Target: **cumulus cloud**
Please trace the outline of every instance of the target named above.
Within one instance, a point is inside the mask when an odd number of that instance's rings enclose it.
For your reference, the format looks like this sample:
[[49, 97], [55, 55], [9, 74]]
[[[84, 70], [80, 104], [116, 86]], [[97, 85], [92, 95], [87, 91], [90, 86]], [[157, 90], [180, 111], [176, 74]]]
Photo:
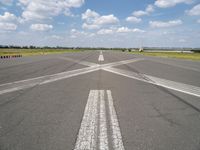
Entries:
[[31, 30], [36, 31], [48, 31], [54, 28], [53, 27], [52, 25], [44, 24], [32, 24], [30, 27]]
[[97, 32], [97, 34], [104, 35], [108, 34], [121, 33], [143, 33], [146, 31], [136, 28], [132, 29], [127, 27], [121, 27], [117, 28], [113, 28], [107, 29], [102, 29]]
[[8, 12], [6, 12], [2, 15], [0, 15], [0, 30], [4, 30], [8, 31], [8, 30], [12, 31], [17, 29], [17, 21], [18, 19], [15, 15]]
[[115, 24], [119, 22], [120, 21], [116, 18], [118, 17], [115, 17], [112, 13], [111, 15], [103, 16], [101, 16], [94, 20], [94, 24], [101, 25]]
[[137, 23], [139, 23], [143, 20], [140, 18], [138, 18], [146, 15], [150, 15], [150, 13], [154, 12], [154, 6], [150, 4], [144, 9], [146, 10], [142, 10], [134, 11], [131, 16], [127, 17], [126, 20], [128, 22]]
[[95, 24], [91, 24], [83, 23], [82, 28], [85, 29], [91, 29], [89, 30], [95, 29], [99, 29], [100, 27], [100, 26]]
[[4, 23], [0, 22], [0, 30], [9, 31], [13, 31], [17, 29], [17, 25], [13, 23]]
[[182, 21], [180, 20], [174, 20], [165, 22], [161, 21], [150, 21], [149, 23], [152, 28], [161, 28], [172, 27], [177, 26], [182, 24]]
[[200, 15], [200, 4], [199, 4], [195, 6], [190, 10], [185, 12], [187, 13], [187, 14], [192, 16], [199, 15]]
[[104, 15], [102, 16], [100, 15], [96, 12], [89, 9], [87, 10], [86, 11], [86, 12], [82, 14], [82, 18], [85, 22], [83, 23], [82, 28], [87, 29], [98, 29], [103, 26], [106, 25], [111, 25], [115, 24], [119, 22], [118, 18], [116, 17], [112, 14], [108, 15]]
[[92, 37], [96, 34], [92, 33], [91, 33], [83, 31], [79, 31], [76, 29], [71, 29], [70, 33], [70, 37], [73, 38], [77, 38], [83, 36]]
[[74, 8], [79, 7], [84, 3], [84, 0], [63, 0], [59, 1], [55, 0], [47, 0], [49, 1], [43, 0], [19, 0], [20, 6], [21, 4], [24, 8], [24, 12], [23, 10], [22, 17], [26, 20], [38, 20], [49, 19], [53, 19], [51, 18], [60, 14], [66, 14], [66, 12], [68, 12], [67, 14], [70, 14], [70, 8]]
[[148, 12], [140, 10], [138, 11], [134, 11], [132, 14], [137, 17], [142, 17], [140, 16], [148, 15]]
[[100, 15], [96, 12], [89, 9], [87, 9], [85, 13], [82, 14], [82, 19], [85, 20], [90, 21], [91, 19], [98, 18]]
[[133, 16], [129, 16], [131, 17], [127, 17], [126, 20], [128, 22], [136, 23], [140, 23], [142, 20], [143, 19], [139, 18]]
[[194, 0], [156, 0], [154, 4], [158, 7], [163, 8], [173, 7], [174, 6], [181, 3], [189, 4]]
[[135, 11], [131, 14], [136, 17], [140, 17], [143, 16], [148, 15], [153, 12], [154, 12], [154, 6], [152, 5], [148, 5], [144, 11], [143, 10]]
[[155, 12], [154, 11], [154, 6], [150, 4], [150, 5], [147, 6], [145, 11], [149, 13]]
[[10, 22], [18, 20], [17, 19], [17, 17], [15, 15], [8, 12], [5, 12], [4, 15], [0, 15], [0, 22]]
[[118, 28], [116, 32], [119, 33], [124, 33], [133, 32], [144, 33], [145, 31], [137, 28], [131, 29], [130, 29], [127, 27], [122, 27]]

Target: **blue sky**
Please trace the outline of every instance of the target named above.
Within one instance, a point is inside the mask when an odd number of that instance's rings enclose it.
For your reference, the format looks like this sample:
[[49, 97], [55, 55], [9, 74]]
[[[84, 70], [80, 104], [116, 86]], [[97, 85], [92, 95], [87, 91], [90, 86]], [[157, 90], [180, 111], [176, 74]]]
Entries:
[[48, 46], [65, 46], [98, 47], [137, 47], [141, 46], [170, 47], [200, 47], [200, 0], [47, 0], [0, 0], [0, 45], [25, 45]]

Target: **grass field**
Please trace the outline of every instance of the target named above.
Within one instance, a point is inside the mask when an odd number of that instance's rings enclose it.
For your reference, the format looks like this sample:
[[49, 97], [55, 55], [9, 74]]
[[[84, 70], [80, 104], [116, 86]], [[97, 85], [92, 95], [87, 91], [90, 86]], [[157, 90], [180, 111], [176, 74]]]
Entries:
[[200, 61], [200, 53], [189, 53], [173, 52], [131, 52], [129, 53], [135, 54], [139, 54], [149, 56], [164, 57], [173, 58], [184, 59], [193, 60]]
[[80, 50], [66, 49], [0, 49], [0, 56], [2, 56], [11, 55], [9, 56], [16, 55], [29, 56], [36, 55], [40, 55], [55, 54], [63, 53], [72, 52], [80, 52], [84, 50]]

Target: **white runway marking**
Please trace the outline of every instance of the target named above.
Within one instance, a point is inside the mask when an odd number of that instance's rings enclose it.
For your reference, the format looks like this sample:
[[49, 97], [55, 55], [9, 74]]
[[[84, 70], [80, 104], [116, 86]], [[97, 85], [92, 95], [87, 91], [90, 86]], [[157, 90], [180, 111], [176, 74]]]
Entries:
[[139, 58], [135, 58], [137, 59], [132, 59], [120, 61], [106, 64], [101, 65], [102, 68], [114, 67], [117, 66], [131, 63], [141, 61], [145, 59]]
[[107, 128], [106, 112], [105, 106], [104, 91], [105, 90], [101, 90], [99, 91], [100, 93], [100, 114], [99, 125], [100, 123], [99, 128], [99, 150], [109, 150], [108, 143]]
[[107, 90], [108, 101], [109, 109], [110, 118], [111, 124], [110, 124], [112, 131], [113, 145], [113, 149], [116, 150], [124, 150], [124, 146], [122, 140], [121, 132], [120, 130], [118, 121], [115, 109], [113, 103], [113, 99], [111, 93], [111, 91], [109, 90]]
[[107, 68], [103, 69], [103, 70], [114, 73], [120, 75], [130, 78], [138, 80], [149, 83], [164, 87], [170, 89], [181, 92], [187, 94], [195, 96], [200, 97], [200, 87], [198, 87], [191, 85], [181, 83], [164, 79], [159, 78], [143, 74], [139, 74], [129, 71], [116, 68]]
[[75, 147], [75, 150], [93, 150], [97, 149], [97, 145], [96, 147], [97, 141], [97, 124], [98, 114], [97, 110], [98, 96], [98, 91], [96, 90], [91, 90], [89, 94], [88, 100], [86, 105], [82, 121], [81, 126], [79, 130], [78, 136]]
[[41, 85], [52, 82], [68, 78], [76, 76], [83, 74], [84, 74], [98, 70], [99, 70], [99, 66], [93, 66], [95, 67], [90, 67], [74, 70], [60, 73], [56, 74], [43, 76], [35, 78], [13, 82], [1, 85], [0, 86], [0, 95], [3, 94], [20, 90], [32, 87], [37, 85]]
[[147, 77], [153, 81], [159, 86], [160, 86], [170, 89], [184, 93], [195, 96], [200, 97], [200, 87], [198, 87], [191, 85], [186, 84], [173, 81], [168, 80], [155, 77], [147, 75], [145, 76]]
[[100, 54], [98, 60], [98, 61], [102, 62], [100, 61], [104, 61], [104, 57], [102, 51], [100, 51]]
[[13, 92], [33, 87], [33, 86], [40, 85], [56, 81], [64, 79], [71, 77], [88, 73], [102, 69], [107, 67], [111, 67], [129, 63], [138, 61], [140, 60], [134, 59], [123, 61], [115, 62], [107, 64], [101, 65], [84, 61], [80, 61], [68, 58], [62, 58], [71, 61], [76, 62], [83, 65], [89, 66], [89, 67], [81, 69], [74, 70], [65, 72], [63, 72], [51, 75], [47, 75], [29, 79], [18, 81], [2, 84], [0, 86], [0, 95], [7, 93]]
[[[124, 150], [121, 134], [117, 117], [113, 103], [112, 95], [110, 90], [107, 91], [107, 93], [103, 90], [91, 90], [89, 94], [88, 100], [85, 109], [83, 117], [75, 146], [75, 150], [109, 150], [109, 146], [108, 145], [112, 145], [113, 150]], [[105, 106], [107, 103], [109, 110], [108, 116], [109, 115], [108, 119], [110, 119], [110, 126], [106, 118], [106, 108]], [[108, 135], [107, 126], [109, 125], [111, 128], [111, 135]], [[108, 100], [106, 104], [105, 98], [106, 100], [105, 93], [107, 94]], [[109, 143], [108, 136], [112, 137], [111, 138], [110, 144]]]
[[[3, 84], [0, 85], [0, 95], [24, 89], [30, 88], [36, 85], [40, 85], [60, 80], [88, 73], [102, 69], [102, 70], [110, 72], [134, 79], [153, 84], [177, 91], [191, 95], [195, 96], [200, 97], [200, 87], [198, 87], [173, 81], [168, 80], [155, 77], [142, 74], [135, 73], [133, 72], [120, 69], [114, 68], [113, 67], [126, 64], [144, 60], [143, 58], [133, 59], [121, 61], [105, 64], [100, 65], [98, 64], [92, 63], [85, 61], [80, 61], [80, 62], [69, 58], [65, 58], [70, 61], [76, 62], [83, 65], [89, 66], [90, 67], [64, 72], [63, 72], [56, 74], [43, 76], [30, 79], [23, 80], [9, 83]], [[100, 51], [100, 55], [102, 54]]]

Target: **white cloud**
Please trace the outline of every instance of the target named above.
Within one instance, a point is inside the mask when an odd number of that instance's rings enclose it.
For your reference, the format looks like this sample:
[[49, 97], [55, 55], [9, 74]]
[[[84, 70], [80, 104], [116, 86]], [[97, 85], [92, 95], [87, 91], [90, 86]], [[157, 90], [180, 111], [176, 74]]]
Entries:
[[12, 31], [17, 29], [17, 24], [16, 24], [18, 19], [17, 18], [15, 15], [8, 12], [6, 12], [2, 15], [0, 15], [0, 30]]
[[146, 31], [136, 28], [131, 30], [133, 31], [132, 32], [144, 33]]
[[[80, 7], [84, 4], [84, 0], [64, 0], [63, 4], [65, 4], [65, 6], [69, 8], [72, 7]], [[62, 2], [61, 1], [61, 3], [62, 3]]]
[[149, 13], [155, 12], [154, 11], [154, 6], [152, 5], [148, 5], [145, 11]]
[[47, 0], [49, 1], [43, 0], [19, 0], [20, 4], [24, 7], [24, 12], [23, 10], [22, 17], [26, 20], [38, 20], [49, 19], [53, 19], [51, 18], [60, 14], [66, 14], [67, 11], [69, 15], [70, 9], [71, 8], [76, 7], [80, 7], [84, 2], [84, 0], [63, 0], [59, 1], [55, 0]]
[[86, 12], [82, 14], [82, 19], [85, 21], [82, 26], [83, 29], [98, 29], [105, 25], [111, 25], [115, 24], [119, 22], [118, 18], [113, 15], [114, 14], [100, 16], [98, 13], [89, 9], [87, 10], [86, 11]]
[[128, 27], [122, 27], [118, 28], [116, 32], [119, 33], [124, 33], [133, 32], [144, 33], [145, 31], [137, 28], [133, 29], [129, 29]]
[[104, 16], [98, 17], [98, 18], [94, 20], [94, 24], [100, 25], [104, 25], [115, 24], [119, 22], [119, 20], [112, 14], [110, 15]]
[[25, 10], [22, 14], [22, 17], [26, 20], [45, 19], [51, 19], [51, 17], [58, 15], [60, 12], [61, 14], [62, 8], [58, 7], [58, 6], [59, 5], [51, 1], [49, 2], [40, 1], [38, 2], [35, 0], [34, 0], [29, 3], [28, 4]]
[[134, 16], [139, 17], [146, 15], [148, 15], [148, 12], [140, 10], [138, 11], [134, 11], [133, 14]]
[[186, 11], [188, 15], [195, 16], [196, 15], [200, 15], [200, 4], [199, 4], [195, 6], [191, 9], [192, 10]]
[[48, 31], [54, 28], [53, 27], [52, 25], [44, 24], [32, 24], [30, 27], [31, 30], [36, 31]]
[[0, 30], [13, 31], [17, 29], [17, 25], [13, 23], [4, 23], [0, 22]]
[[91, 29], [89, 30], [95, 29], [99, 29], [100, 27], [100, 26], [95, 24], [91, 24], [83, 23], [82, 28], [85, 29]]
[[85, 13], [82, 14], [82, 19], [85, 20], [90, 21], [90, 19], [98, 18], [100, 15], [96, 12], [89, 9], [87, 9]]
[[200, 19], [196, 21], [198, 22], [196, 23], [200, 23]]
[[126, 20], [127, 22], [138, 23], [142, 21], [142, 20], [143, 19], [139, 18], [133, 16], [129, 16], [131, 17], [127, 17]]
[[154, 4], [158, 7], [163, 8], [173, 7], [174, 6], [178, 4], [183, 3], [189, 4], [194, 0], [156, 0]]
[[177, 26], [182, 24], [182, 21], [180, 20], [174, 20], [165, 22], [161, 21], [150, 21], [149, 23], [152, 28], [157, 28], [172, 27]]
[[81, 31], [76, 30], [78, 29], [71, 29], [70, 34], [70, 38], [76, 38], [84, 36], [87, 37], [92, 37], [96, 34], [87, 32]]
[[131, 29], [127, 27], [121, 27], [117, 28], [113, 28], [107, 29], [102, 29], [97, 32], [97, 34], [104, 35], [108, 34], [121, 33], [143, 33], [146, 31], [137, 28]]
[[18, 20], [17, 19], [17, 17], [15, 15], [8, 12], [5, 12], [4, 15], [0, 15], [0, 22], [10, 22]]
[[153, 12], [154, 12], [154, 6], [152, 5], [148, 5], [144, 11], [143, 10], [135, 11], [131, 14], [134, 16], [139, 17], [143, 16], [148, 15]]
[[126, 27], [121, 27], [117, 29], [117, 32], [120, 33], [125, 33], [133, 31], [132, 30]]

